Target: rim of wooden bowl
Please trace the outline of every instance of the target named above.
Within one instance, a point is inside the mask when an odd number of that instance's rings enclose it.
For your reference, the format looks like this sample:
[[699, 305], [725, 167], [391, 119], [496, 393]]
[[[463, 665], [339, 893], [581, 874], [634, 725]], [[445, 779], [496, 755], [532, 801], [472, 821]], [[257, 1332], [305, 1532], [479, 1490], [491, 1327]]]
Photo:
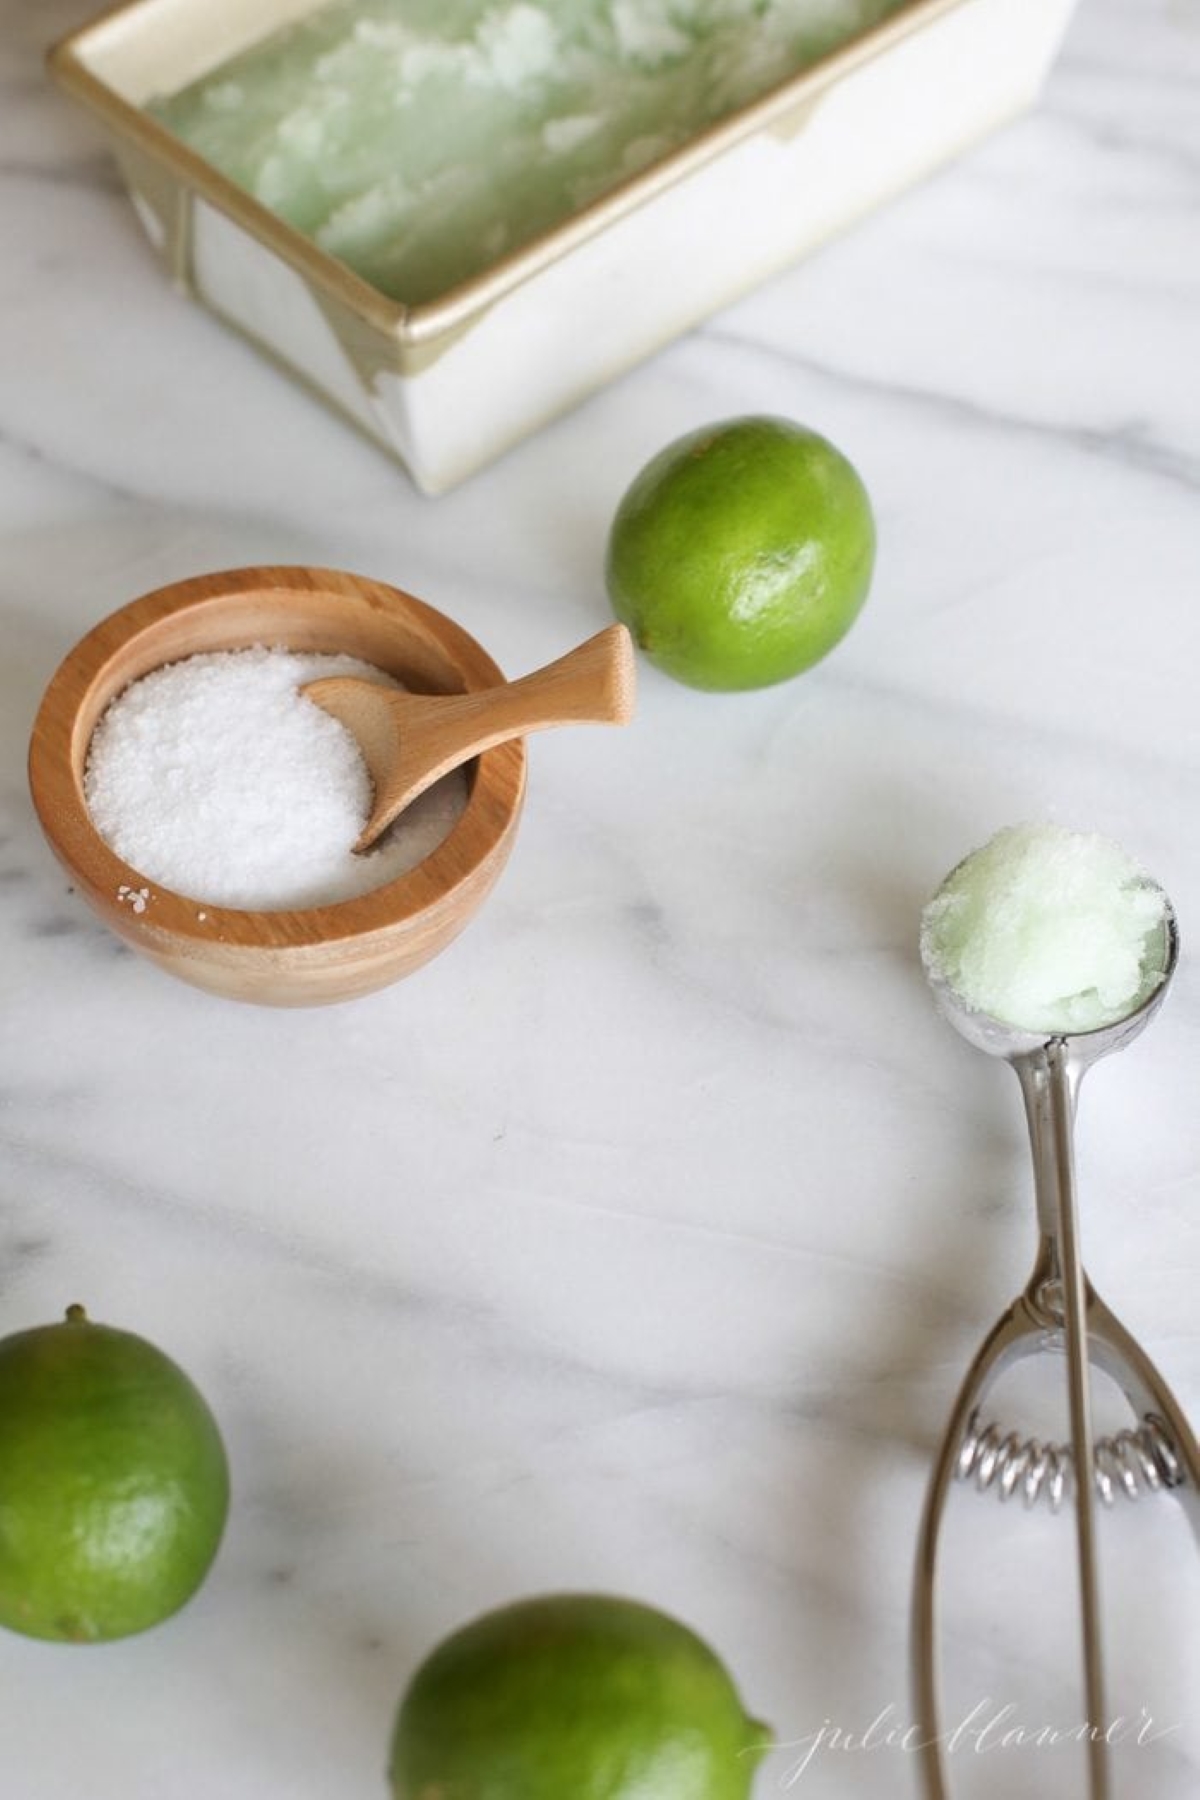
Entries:
[[[169, 584], [130, 602], [100, 621], [69, 652], [50, 681], [35, 719], [29, 751], [29, 785], [43, 831], [61, 863], [112, 929], [159, 960], [187, 952], [276, 954], [302, 968], [305, 951], [366, 953], [377, 934], [384, 945], [441, 910], [468, 917], [485, 896], [506, 856], [523, 802], [526, 767], [524, 743], [515, 739], [476, 758], [466, 808], [441, 844], [414, 869], [363, 894], [321, 906], [291, 909], [238, 909], [182, 894], [147, 877], [117, 856], [93, 826], [84, 796], [83, 777], [90, 738], [105, 708], [124, 688], [150, 670], [201, 652], [265, 644], [361, 656], [427, 692], [471, 691], [504, 681], [503, 673], [478, 642], [447, 616], [402, 589], [342, 571], [304, 566], [266, 566], [216, 572]], [[434, 926], [433, 954], [455, 931], [453, 917]], [[147, 889], [143, 910], [134, 912], [132, 901]]]

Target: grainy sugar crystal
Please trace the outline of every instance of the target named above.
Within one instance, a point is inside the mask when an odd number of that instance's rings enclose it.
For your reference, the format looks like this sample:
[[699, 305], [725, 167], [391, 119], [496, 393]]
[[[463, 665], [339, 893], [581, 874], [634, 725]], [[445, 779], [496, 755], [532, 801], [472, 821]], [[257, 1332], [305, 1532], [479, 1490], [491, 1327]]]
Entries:
[[1023, 824], [1003, 830], [959, 865], [923, 911], [921, 954], [931, 974], [974, 1010], [1028, 1032], [1064, 1033], [1096, 1030], [1127, 1017], [1150, 996], [1163, 979], [1162, 952], [1166, 902], [1162, 889], [1118, 845], [1104, 838], [1048, 824]]
[[[460, 771], [440, 782], [407, 808], [376, 850], [361, 858], [351, 852], [371, 808], [371, 779], [351, 733], [299, 692], [301, 684], [327, 675], [355, 675], [386, 682], [380, 671], [354, 658], [261, 647], [199, 654], [160, 668], [133, 683], [111, 703], [92, 736], [83, 786], [93, 823], [114, 851], [146, 880], [210, 903], [240, 908], [293, 909], [336, 902], [375, 888], [414, 867], [437, 847], [462, 811], [467, 787]], [[138, 912], [146, 906], [146, 890], [140, 887], [122, 895]]]

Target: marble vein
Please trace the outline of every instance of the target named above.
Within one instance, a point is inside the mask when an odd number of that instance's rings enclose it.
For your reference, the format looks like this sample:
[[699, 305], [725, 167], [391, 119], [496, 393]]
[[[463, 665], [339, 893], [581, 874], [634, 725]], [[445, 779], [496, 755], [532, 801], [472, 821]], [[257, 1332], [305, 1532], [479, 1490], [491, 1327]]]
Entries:
[[[1107, 426], [1052, 422], [1004, 410], [969, 397], [892, 378], [883, 379], [857, 369], [798, 354], [791, 346], [771, 345], [771, 354], [808, 376], [884, 399], [897, 405], [930, 412], [949, 425], [962, 426], [981, 432], [996, 432], [1062, 446], [1160, 478], [1193, 492], [1200, 489], [1200, 457], [1153, 437], [1153, 422], [1147, 418], [1115, 420]], [[763, 355], [763, 340], [744, 337], [725, 328], [709, 326], [705, 332], [706, 339], [748, 355]]]

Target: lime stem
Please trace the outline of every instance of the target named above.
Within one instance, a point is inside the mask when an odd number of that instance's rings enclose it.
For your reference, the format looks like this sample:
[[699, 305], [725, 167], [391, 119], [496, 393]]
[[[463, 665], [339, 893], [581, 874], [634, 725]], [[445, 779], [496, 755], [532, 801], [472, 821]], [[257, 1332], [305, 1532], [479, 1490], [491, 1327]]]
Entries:
[[747, 1739], [744, 1753], [749, 1754], [756, 1762], [767, 1755], [776, 1746], [776, 1732], [773, 1727], [757, 1719], [746, 1719]]
[[68, 1323], [88, 1323], [86, 1310], [82, 1304], [72, 1303], [67, 1307], [65, 1317]]

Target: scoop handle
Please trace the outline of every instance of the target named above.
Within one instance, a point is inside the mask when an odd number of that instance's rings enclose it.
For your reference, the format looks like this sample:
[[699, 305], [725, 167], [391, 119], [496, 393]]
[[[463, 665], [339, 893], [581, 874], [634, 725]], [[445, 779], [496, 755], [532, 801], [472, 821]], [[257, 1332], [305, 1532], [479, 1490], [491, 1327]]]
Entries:
[[393, 691], [355, 677], [325, 678], [306, 685], [303, 692], [353, 731], [366, 761], [375, 792], [371, 814], [354, 848], [364, 853], [412, 800], [444, 775], [488, 749], [534, 731], [578, 723], [626, 724], [633, 712], [634, 674], [632, 642], [625, 626], [614, 624], [549, 664], [517, 681], [463, 694], [419, 695]]
[[[1071, 1444], [1077, 1478], [1074, 1485], [1077, 1557], [1086, 1717], [1094, 1727], [1108, 1720], [1095, 1520], [1094, 1451], [1089, 1363], [1087, 1282], [1081, 1252], [1073, 1131], [1079, 1069], [1072, 1062], [1066, 1039], [1053, 1038], [1042, 1050], [1014, 1060], [1026, 1103], [1039, 1213], [1055, 1249], [1061, 1283]], [[1090, 1732], [1086, 1746], [1090, 1800], [1109, 1800], [1111, 1788], [1108, 1746], [1103, 1729]]]
[[456, 736], [463, 727], [479, 727], [471, 736], [474, 754], [529, 732], [575, 723], [626, 723], [632, 717], [634, 684], [632, 643], [626, 626], [614, 624], [536, 671], [507, 684], [439, 700], [439, 717]]

